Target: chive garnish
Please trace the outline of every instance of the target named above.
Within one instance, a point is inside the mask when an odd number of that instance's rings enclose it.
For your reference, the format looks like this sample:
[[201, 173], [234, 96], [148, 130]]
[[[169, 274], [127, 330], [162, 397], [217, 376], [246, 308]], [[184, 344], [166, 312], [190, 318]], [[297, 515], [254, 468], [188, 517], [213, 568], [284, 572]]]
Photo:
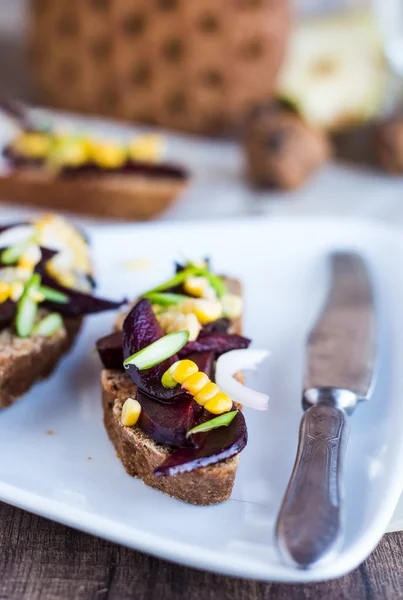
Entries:
[[157, 365], [176, 354], [180, 350], [184, 347], [188, 340], [189, 336], [189, 331], [182, 330], [164, 336], [138, 352], [125, 359], [123, 366], [127, 369], [130, 365], [134, 365], [140, 370], [148, 369]]
[[4, 264], [9, 265], [16, 263], [19, 259], [24, 253], [32, 242], [32, 238], [29, 239], [9, 247], [4, 250], [1, 254], [1, 260]]
[[228, 292], [227, 287], [222, 277], [212, 273], [205, 268], [203, 275], [209, 282], [211, 286], [216, 292], [218, 299]]
[[32, 330], [32, 335], [37, 335], [44, 336], [48, 337], [53, 335], [61, 329], [63, 325], [63, 320], [60, 314], [56, 313], [51, 313], [44, 318], [35, 325]]
[[45, 300], [51, 301], [57, 303], [68, 303], [69, 299], [67, 295], [59, 291], [54, 289], [47, 286], [41, 285], [39, 288], [39, 292], [43, 295]]
[[206, 268], [191, 266], [178, 273], [171, 279], [143, 294], [144, 297], [149, 297], [149, 295], [154, 293], [163, 292], [164, 290], [172, 288], [182, 284], [189, 276], [203, 276], [207, 279], [219, 298], [221, 298], [227, 291], [227, 287], [222, 277], [212, 273]]
[[187, 432], [186, 438], [195, 433], [206, 432], [219, 427], [224, 426], [228, 426], [232, 421], [238, 412], [238, 410], [234, 410], [220, 415], [212, 419], [194, 427]]
[[188, 299], [188, 296], [180, 294], [170, 293], [154, 292], [146, 293], [143, 297], [149, 299], [153, 304], [157, 304], [163, 306], [176, 305], [185, 300]]
[[188, 268], [183, 270], [178, 273], [172, 278], [150, 290], [144, 293], [143, 296], [147, 296], [154, 293], [161, 292], [165, 290], [170, 288], [175, 287], [181, 284], [190, 276], [195, 275], [199, 273], [200, 269], [195, 267], [191, 267], [193, 268]]
[[23, 293], [17, 305], [16, 320], [16, 331], [18, 336], [24, 338], [30, 335], [34, 326], [38, 307], [38, 302], [33, 297], [35, 293], [39, 290], [41, 279], [40, 274], [33, 274], [32, 276], [26, 285]]

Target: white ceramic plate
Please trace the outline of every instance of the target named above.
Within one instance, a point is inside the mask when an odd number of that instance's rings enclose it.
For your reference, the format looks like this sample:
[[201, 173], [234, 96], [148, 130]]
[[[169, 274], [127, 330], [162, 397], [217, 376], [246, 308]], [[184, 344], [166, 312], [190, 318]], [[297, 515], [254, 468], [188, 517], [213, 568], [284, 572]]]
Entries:
[[[345, 220], [290, 220], [221, 222], [216, 224], [94, 226], [90, 230], [101, 293], [115, 297], [125, 294], [135, 295], [171, 274], [172, 260], [184, 254], [190, 257], [210, 255], [217, 270], [238, 276], [244, 281], [246, 298], [245, 334], [253, 338], [255, 346], [272, 349], [272, 356], [258, 376], [248, 377], [249, 384], [271, 395], [270, 409], [266, 414], [245, 410], [249, 431], [249, 444], [243, 452], [232, 497], [227, 503], [209, 508], [189, 506], [149, 488], [126, 474], [103, 428], [100, 403], [99, 362], [93, 350], [95, 338], [110, 332], [113, 314], [89, 317], [77, 346], [49, 381], [41, 384], [16, 405], [0, 415], [0, 499], [61, 522], [122, 544], [192, 566], [243, 577], [292, 582], [313, 581], [340, 576], [355, 567], [370, 553], [386, 529], [403, 486], [403, 298], [403, 287], [400, 270], [403, 259], [403, 238], [389, 228]], [[379, 378], [373, 397], [367, 404], [360, 405], [352, 417], [345, 472], [345, 540], [339, 556], [306, 572], [281, 565], [273, 541], [275, 520], [294, 459], [299, 423], [302, 413], [300, 402], [304, 352], [304, 339], [324, 297], [326, 276], [323, 257], [330, 248], [354, 247], [364, 254], [371, 266], [378, 289], [383, 353]], [[128, 270], [124, 262], [145, 257], [153, 262], [147, 270]]]

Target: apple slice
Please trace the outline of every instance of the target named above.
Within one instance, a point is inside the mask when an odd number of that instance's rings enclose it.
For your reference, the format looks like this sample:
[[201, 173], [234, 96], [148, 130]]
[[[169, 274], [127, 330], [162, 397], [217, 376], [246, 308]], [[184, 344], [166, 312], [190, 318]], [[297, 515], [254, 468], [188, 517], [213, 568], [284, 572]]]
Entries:
[[280, 97], [294, 104], [306, 121], [312, 125], [330, 131], [340, 131], [352, 127], [373, 117], [380, 108], [384, 94], [387, 73], [379, 34], [373, 19], [368, 13], [311, 18], [303, 21], [295, 28], [291, 41], [288, 54], [278, 79], [277, 91]]

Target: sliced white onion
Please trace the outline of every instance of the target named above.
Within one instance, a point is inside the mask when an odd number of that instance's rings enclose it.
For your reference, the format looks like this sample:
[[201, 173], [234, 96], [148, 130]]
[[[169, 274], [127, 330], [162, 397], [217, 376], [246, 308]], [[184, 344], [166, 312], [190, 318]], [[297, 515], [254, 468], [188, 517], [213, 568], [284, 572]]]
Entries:
[[0, 247], [4, 248], [6, 247], [13, 246], [28, 239], [33, 236], [34, 230], [33, 226], [29, 225], [20, 225], [4, 231], [0, 234]]
[[245, 406], [259, 410], [267, 410], [269, 397], [267, 395], [249, 388], [234, 379], [234, 375], [241, 370], [252, 370], [256, 369], [257, 365], [270, 355], [269, 351], [249, 348], [235, 350], [225, 353], [218, 358], [216, 365], [216, 371], [215, 380], [221, 390], [230, 396], [232, 400]]

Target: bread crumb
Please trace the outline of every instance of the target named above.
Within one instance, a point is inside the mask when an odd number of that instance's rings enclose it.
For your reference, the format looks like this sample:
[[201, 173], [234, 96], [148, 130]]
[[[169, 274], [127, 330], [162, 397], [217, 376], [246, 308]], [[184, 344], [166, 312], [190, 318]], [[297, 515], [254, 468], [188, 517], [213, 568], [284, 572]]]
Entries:
[[47, 430], [46, 433], [48, 435], [53, 435], [56, 433], [52, 430]]

